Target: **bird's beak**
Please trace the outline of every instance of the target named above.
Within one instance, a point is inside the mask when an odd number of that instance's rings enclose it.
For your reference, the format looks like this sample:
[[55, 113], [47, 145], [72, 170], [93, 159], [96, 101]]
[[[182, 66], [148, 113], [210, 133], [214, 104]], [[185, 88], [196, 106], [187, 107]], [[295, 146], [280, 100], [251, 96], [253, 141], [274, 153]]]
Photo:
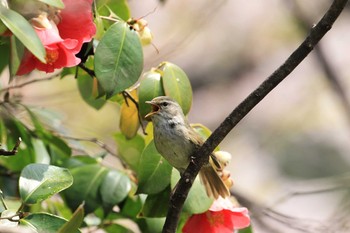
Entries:
[[151, 112], [148, 113], [145, 117], [146, 120], [151, 121], [151, 116], [155, 114], [159, 111], [160, 108], [159, 105], [158, 105], [152, 101], [146, 101], [146, 103], [151, 105], [152, 109]]

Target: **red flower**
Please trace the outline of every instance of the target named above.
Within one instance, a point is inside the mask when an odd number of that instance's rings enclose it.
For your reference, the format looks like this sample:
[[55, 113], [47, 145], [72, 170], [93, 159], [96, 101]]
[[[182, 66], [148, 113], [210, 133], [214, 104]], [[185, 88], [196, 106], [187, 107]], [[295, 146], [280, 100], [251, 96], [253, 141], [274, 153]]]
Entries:
[[33, 26], [36, 32], [45, 47], [46, 53], [46, 64], [41, 62], [32, 54], [27, 49], [21, 62], [17, 75], [22, 75], [30, 72], [35, 69], [41, 70], [47, 73], [52, 72], [56, 69], [78, 65], [80, 63], [80, 59], [75, 56], [80, 50], [83, 43], [91, 40], [96, 31], [96, 27], [93, 22], [91, 7], [92, 3], [92, 0], [63, 0], [65, 7], [62, 11], [58, 13], [60, 20], [57, 25], [52, 21], [49, 22], [48, 27], [43, 28]]
[[250, 218], [248, 214], [248, 210], [244, 207], [238, 208], [234, 207], [233, 203], [228, 199], [224, 199], [220, 197], [220, 198], [215, 201], [208, 211], [204, 213], [192, 215], [187, 221], [182, 230], [183, 233], [195, 233], [199, 232], [204, 233], [232, 233], [236, 229], [241, 229], [246, 227], [250, 225]]

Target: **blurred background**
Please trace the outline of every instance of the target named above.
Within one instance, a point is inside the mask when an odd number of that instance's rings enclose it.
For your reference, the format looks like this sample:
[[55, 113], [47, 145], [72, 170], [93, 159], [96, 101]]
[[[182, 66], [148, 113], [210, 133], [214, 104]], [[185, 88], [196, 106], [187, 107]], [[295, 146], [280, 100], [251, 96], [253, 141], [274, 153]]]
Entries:
[[[350, 92], [350, 5], [317, 47], [298, 68], [245, 117], [220, 145], [221, 149], [232, 153], [232, 162], [228, 165], [235, 183], [233, 190], [240, 202], [249, 208], [253, 219], [253, 228], [257, 233], [290, 232], [350, 232]], [[235, 107], [267, 77], [286, 60], [305, 38], [310, 27], [320, 19], [331, 4], [328, 0], [295, 1], [291, 0], [268, 0], [262, 1], [194, 0], [190, 1], [180, 0], [145, 0], [141, 1], [129, 0], [133, 18], [145, 17], [154, 36], [153, 43], [159, 51], [151, 46], [145, 48], [145, 70], [155, 67], [162, 61], [169, 61], [178, 65], [186, 72], [192, 83], [194, 94], [193, 105], [189, 117], [190, 123], [201, 123], [214, 130]], [[49, 123], [75, 138], [97, 138], [116, 151], [113, 136], [119, 125], [119, 107], [111, 102], [98, 111], [84, 103], [77, 90], [76, 82], [72, 77], [44, 82], [37, 82], [15, 90], [24, 103], [46, 110], [48, 120], [51, 114], [59, 118]], [[91, 154], [99, 153], [102, 149], [87, 142], [86, 146], [91, 146]], [[31, 77], [24, 77], [14, 82], [23, 82]], [[35, 77], [44, 74], [33, 73]]]

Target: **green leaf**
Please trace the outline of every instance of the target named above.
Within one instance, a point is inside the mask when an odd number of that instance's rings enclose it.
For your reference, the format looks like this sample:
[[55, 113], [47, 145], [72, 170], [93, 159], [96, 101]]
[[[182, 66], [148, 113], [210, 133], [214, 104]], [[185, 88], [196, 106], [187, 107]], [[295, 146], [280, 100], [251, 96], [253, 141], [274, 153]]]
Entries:
[[165, 218], [146, 218], [145, 221], [146, 224], [144, 233], [161, 233], [165, 222]]
[[8, 38], [0, 38], [0, 75], [4, 69], [9, 65], [10, 51], [10, 42]]
[[38, 58], [41, 62], [46, 63], [45, 57], [46, 53], [44, 47], [36, 33], [33, 28], [25, 18], [16, 12], [9, 9], [0, 4], [0, 19], [9, 29], [25, 46], [32, 54]]
[[131, 189], [131, 185], [129, 177], [122, 173], [115, 170], [110, 170], [104, 178], [101, 185], [100, 192], [102, 199], [104, 205], [112, 207], [120, 202], [125, 199]]
[[153, 141], [146, 146], [141, 156], [138, 172], [138, 177], [139, 181], [138, 185], [137, 193], [155, 194], [163, 190], [168, 186], [170, 182], [170, 178], [172, 167], [158, 152], [155, 146]]
[[76, 209], [81, 203], [85, 201], [85, 209], [86, 213], [90, 213], [99, 207], [102, 203], [99, 189], [105, 177], [109, 170], [103, 167], [98, 164], [92, 164], [90, 165], [86, 165], [79, 167], [74, 168], [70, 170], [73, 177], [74, 181], [73, 185], [68, 189], [63, 192], [63, 193], [67, 200], [67, 202], [71, 209]]
[[142, 208], [144, 201], [146, 195], [140, 194], [142, 195], [128, 196], [122, 207], [121, 212], [122, 215], [127, 217], [134, 218], [136, 217]]
[[152, 70], [153, 71], [146, 72], [143, 76], [140, 82], [138, 96], [139, 94], [139, 109], [142, 119], [145, 115], [151, 111], [151, 106], [149, 105], [144, 102], [149, 101], [158, 96], [164, 96], [165, 94], [162, 84], [161, 79], [161, 75], [159, 72]]
[[168, 185], [168, 188], [156, 194], [148, 195], [141, 211], [139, 215], [139, 217], [153, 218], [156, 217], [164, 217], [167, 215], [169, 199], [170, 195], [170, 188]]
[[[78, 68], [78, 70], [76, 76], [79, 93], [85, 102], [92, 107], [98, 110], [102, 108], [106, 102], [107, 101], [99, 97], [99, 85], [97, 79], [92, 77], [82, 69]], [[93, 66], [94, 58], [90, 56], [85, 63], [86, 67], [93, 70]]]
[[[34, 230], [39, 233], [55, 233], [68, 221], [62, 218], [51, 214], [45, 213], [33, 213], [35, 214], [31, 214], [24, 218], [20, 220], [20, 223], [28, 226]], [[72, 232], [73, 233], [78, 233], [81, 231], [77, 230]]]
[[138, 135], [131, 139], [127, 139], [124, 135], [120, 133], [116, 133], [114, 136], [115, 139], [118, 147], [117, 146], [119, 156], [129, 165], [131, 169], [132, 169], [136, 172], [138, 172], [139, 161], [141, 157], [142, 152], [145, 146], [145, 144], [144, 140], [142, 136]]
[[95, 78], [91, 78], [88, 74], [79, 74], [77, 78], [77, 83], [80, 95], [86, 103], [97, 110], [101, 109], [104, 105], [106, 102], [106, 100], [99, 98], [97, 98], [97, 94], [95, 97], [94, 93], [97, 93], [98, 85], [97, 81]]
[[97, 164], [97, 159], [87, 155], [76, 155], [69, 158], [70, 159], [65, 160], [62, 166], [67, 168], [70, 169], [81, 166], [91, 164]]
[[60, 9], [63, 9], [65, 6], [62, 0], [38, 0], [40, 1], [47, 4]]
[[95, 54], [95, 71], [97, 79], [106, 93], [106, 97], [108, 98], [124, 90], [134, 84], [138, 80], [143, 68], [143, 53], [140, 40], [136, 32], [130, 29], [128, 25], [124, 22], [117, 22], [108, 29], [98, 45]]
[[79, 228], [83, 222], [84, 218], [84, 207], [83, 209], [84, 204], [81, 204], [76, 210], [73, 214], [69, 221], [66, 222], [58, 231], [58, 233], [70, 233], [79, 232]]
[[11, 36], [10, 40], [11, 40], [10, 60], [9, 68], [10, 70], [10, 82], [12, 79], [16, 74], [19, 68], [24, 52], [24, 47], [22, 43], [14, 36]]
[[163, 87], [166, 95], [171, 97], [179, 103], [182, 108], [185, 115], [189, 112], [192, 104], [192, 90], [190, 82], [185, 72], [179, 67], [174, 64], [168, 62], [164, 62], [159, 65], [158, 69], [162, 69], [162, 77]]
[[243, 229], [238, 230], [238, 233], [253, 233], [253, 230], [251, 224], [250, 226]]
[[[198, 177], [197, 177], [193, 184], [186, 200], [184, 204], [184, 206], [183, 210], [188, 213], [193, 214], [203, 213], [209, 209], [213, 202], [213, 198], [209, 198], [206, 193], [205, 187], [202, 185]], [[174, 169], [171, 175], [171, 188], [173, 189], [179, 180], [180, 179], [180, 175], [178, 171]]]
[[128, 4], [129, 3], [125, 0], [99, 0], [98, 2], [97, 0], [97, 5], [98, 11], [100, 15], [108, 16], [110, 15], [110, 11], [112, 12], [125, 21], [129, 19], [131, 17], [130, 14], [130, 10]]
[[25, 166], [31, 163], [35, 163], [35, 153], [31, 138], [29, 133], [26, 128], [22, 123], [15, 119], [11, 119], [5, 118], [4, 120], [7, 137], [7, 142], [6, 140], [7, 147], [12, 149], [20, 136], [22, 140], [21, 146], [15, 156], [7, 157], [0, 157], [0, 164], [5, 167], [12, 171], [16, 172], [20, 172]]
[[61, 166], [63, 162], [64, 161], [68, 158], [70, 157], [72, 152], [70, 147], [67, 144], [67, 143], [60, 138], [54, 135], [49, 132], [48, 132], [43, 135], [42, 139], [48, 149], [50, 156], [51, 160], [51, 164]]
[[20, 194], [22, 201], [26, 204], [33, 204], [46, 199], [59, 192], [67, 188], [72, 185], [73, 181], [72, 177], [68, 169], [44, 164], [28, 164], [22, 171], [19, 180], [19, 188]]
[[[140, 231], [136, 231], [136, 232], [130, 229], [128, 229], [125, 225], [125, 227], [121, 225], [117, 224], [113, 224], [106, 226], [103, 230], [108, 233], [135, 233]], [[116, 221], [118, 221], [117, 219]]]
[[50, 156], [43, 142], [44, 141], [42, 141], [38, 139], [34, 138], [33, 137], [32, 142], [34, 149], [36, 157], [35, 163], [36, 162], [37, 163], [45, 164], [49, 164], [50, 162]]

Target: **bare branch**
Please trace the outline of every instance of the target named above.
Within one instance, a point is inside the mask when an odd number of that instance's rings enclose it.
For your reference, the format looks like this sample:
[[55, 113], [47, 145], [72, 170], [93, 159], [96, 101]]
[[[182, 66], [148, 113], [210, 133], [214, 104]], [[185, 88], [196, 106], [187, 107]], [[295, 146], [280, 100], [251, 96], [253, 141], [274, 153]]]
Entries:
[[313, 49], [314, 47], [331, 28], [333, 24], [343, 10], [348, 0], [334, 0], [331, 6], [319, 22], [314, 27], [310, 29], [310, 33], [303, 42], [276, 71], [272, 74], [254, 91], [241, 103], [236, 107], [207, 140], [194, 154], [191, 162], [181, 178], [173, 195], [171, 196], [168, 213], [166, 219], [163, 229], [163, 233], [175, 233], [182, 208], [193, 182], [201, 167], [208, 159], [209, 155], [214, 149], [241, 120], [270, 92], [292, 72], [305, 58]]
[[36, 83], [37, 82], [48, 81], [53, 79], [56, 78], [60, 77], [60, 75], [58, 74], [54, 74], [50, 76], [45, 78], [35, 79], [31, 80], [27, 82], [22, 83], [17, 85], [11, 86], [5, 87], [7, 88], [0, 89], [0, 95], [3, 92], [7, 92], [12, 89], [16, 89], [21, 88], [30, 84]]
[[11, 151], [3, 150], [5, 149], [0, 149], [0, 156], [12, 156], [17, 154], [18, 150], [19, 147], [22, 140], [20, 137], [19, 137], [14, 147]]

